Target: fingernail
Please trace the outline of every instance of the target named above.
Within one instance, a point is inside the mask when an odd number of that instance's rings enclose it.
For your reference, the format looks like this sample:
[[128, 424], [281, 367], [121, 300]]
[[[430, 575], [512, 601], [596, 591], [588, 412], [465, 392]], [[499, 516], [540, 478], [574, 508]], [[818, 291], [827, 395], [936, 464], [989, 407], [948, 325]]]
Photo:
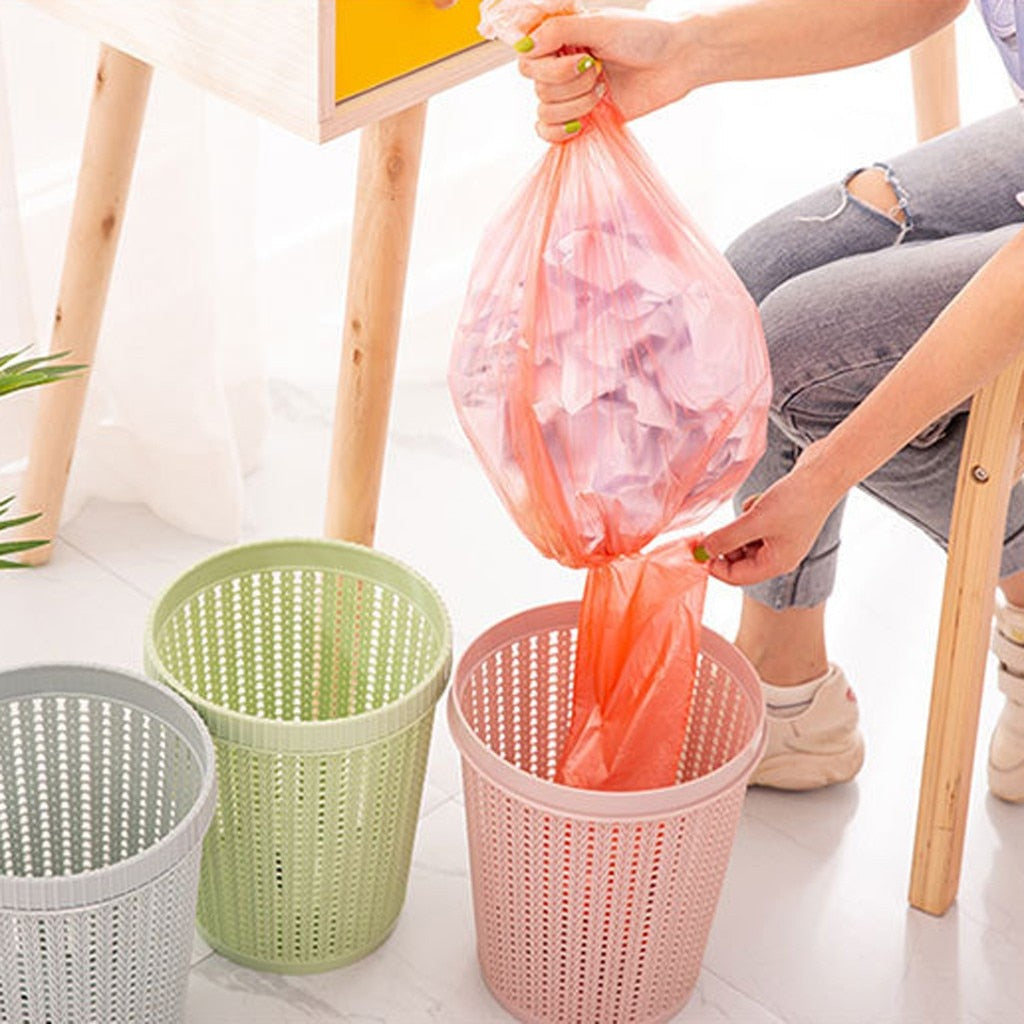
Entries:
[[577, 119], [569, 122], [564, 125], [564, 131], [568, 134], [574, 134], [580, 131], [582, 127], [581, 121]]
[[587, 55], [578, 60], [577, 69], [581, 74], [589, 70], [595, 66], [595, 61], [591, 56]]
[[514, 48], [521, 53], [528, 53], [534, 48], [535, 44], [531, 37], [525, 36], [514, 44]]
[[703, 563], [709, 561], [711, 556], [703, 544], [699, 544], [694, 548], [693, 553], [694, 559], [698, 562]]

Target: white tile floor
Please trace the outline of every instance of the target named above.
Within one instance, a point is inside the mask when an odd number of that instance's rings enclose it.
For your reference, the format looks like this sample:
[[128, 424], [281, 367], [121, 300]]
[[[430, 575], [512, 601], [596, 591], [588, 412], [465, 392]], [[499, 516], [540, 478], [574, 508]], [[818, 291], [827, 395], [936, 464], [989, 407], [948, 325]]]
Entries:
[[[960, 900], [941, 921], [907, 909], [905, 898], [943, 561], [939, 551], [867, 500], [854, 498], [849, 512], [840, 593], [830, 623], [832, 649], [858, 687], [870, 750], [865, 770], [854, 784], [800, 797], [753, 790], [746, 804], [698, 987], [679, 1023], [910, 1024], [1010, 1024], [1024, 1017], [1024, 860], [1012, 851], [1024, 844], [1024, 812], [986, 797], [982, 775], [976, 777]], [[407, 901], [395, 934], [381, 949], [356, 966], [319, 976], [286, 978], [240, 969], [198, 943], [189, 994], [189, 1024], [348, 1022], [479, 1024], [510, 1020], [489, 996], [476, 969], [457, 757], [442, 719], [438, 719]], [[458, 435], [443, 386], [405, 381], [397, 389], [378, 545], [415, 564], [438, 584], [452, 608], [458, 648], [493, 621], [525, 606], [578, 595], [581, 577], [543, 561], [513, 530]], [[138, 507], [94, 503], [65, 529], [48, 569], [0, 577], [4, 665], [46, 660], [85, 660], [140, 667], [140, 635], [149, 602], [166, 582], [217, 545], [177, 532]], [[302, 418], [278, 393], [272, 442], [264, 467], [250, 479], [248, 538], [316, 532], [320, 514], [329, 391], [307, 393]], [[711, 587], [706, 621], [727, 634], [735, 619], [736, 595], [722, 586]], [[990, 684], [983, 711], [983, 741], [999, 705]]]

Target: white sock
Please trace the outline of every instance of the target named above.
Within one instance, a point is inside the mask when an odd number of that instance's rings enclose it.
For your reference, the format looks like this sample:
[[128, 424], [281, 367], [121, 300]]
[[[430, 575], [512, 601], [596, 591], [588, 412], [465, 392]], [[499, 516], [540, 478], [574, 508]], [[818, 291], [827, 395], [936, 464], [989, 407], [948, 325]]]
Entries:
[[824, 674], [806, 682], [793, 686], [779, 686], [762, 682], [761, 685], [768, 710], [775, 718], [789, 718], [797, 716], [809, 706], [820, 688], [832, 675], [833, 670], [831, 666]]

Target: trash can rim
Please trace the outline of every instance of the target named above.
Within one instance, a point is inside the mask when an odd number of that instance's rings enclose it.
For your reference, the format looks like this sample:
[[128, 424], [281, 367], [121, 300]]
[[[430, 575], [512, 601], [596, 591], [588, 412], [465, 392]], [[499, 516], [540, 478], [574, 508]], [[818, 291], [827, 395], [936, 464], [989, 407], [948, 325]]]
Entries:
[[[435, 707], [448, 682], [452, 663], [452, 627], [448, 609], [437, 589], [423, 574], [398, 558], [368, 546], [326, 538], [276, 538], [232, 546], [195, 563], [165, 586], [151, 605], [145, 628], [144, 651], [146, 670], [197, 709], [216, 738], [278, 753], [325, 754], [377, 742], [401, 731]], [[317, 720], [273, 719], [234, 710], [210, 700], [179, 683], [164, 665], [156, 646], [157, 618], [168, 618], [181, 604], [166, 608], [175, 592], [219, 566], [252, 556], [267, 556], [290, 551], [333, 552], [384, 565], [403, 574], [428, 595], [440, 617], [438, 622], [423, 609], [440, 632], [438, 652], [417, 685], [391, 702], [353, 715]], [[301, 568], [328, 570], [339, 568], [316, 561], [273, 557], [263, 566], [247, 567], [286, 570]], [[382, 586], [389, 585], [375, 576], [345, 568], [346, 575]], [[223, 576], [221, 580], [244, 574], [244, 570]]]
[[[150, 846], [112, 864], [67, 875], [41, 876], [19, 876], [0, 873], [0, 912], [62, 912], [119, 898], [146, 886], [179, 864], [202, 840], [213, 819], [216, 803], [216, 759], [211, 736], [196, 711], [173, 690], [128, 669], [87, 662], [55, 662], [14, 666], [0, 670], [0, 705], [36, 696], [108, 699], [158, 719], [188, 745], [197, 761], [201, 777], [199, 789], [191, 805], [176, 825]], [[92, 688], [73, 685], [72, 678], [92, 677]], [[22, 690], [8, 693], [8, 687], [19, 679]], [[143, 694], [156, 705], [156, 709], [139, 696]], [[168, 719], [176, 714], [178, 721]]]
[[[495, 648], [495, 634], [503, 633], [503, 646], [518, 639], [526, 639], [545, 630], [562, 629], [577, 621], [580, 602], [570, 601], [536, 607], [502, 620], [477, 637], [460, 658], [447, 702], [449, 728], [460, 754], [488, 779], [525, 800], [560, 815], [597, 820], [635, 822], [693, 811], [712, 801], [744, 775], [749, 775], [763, 755], [767, 742], [763, 701], [759, 691], [747, 693], [757, 709], [757, 720], [753, 734], [739, 753], [715, 770], [696, 779], [656, 789], [624, 791], [589, 790], [568, 786], [535, 776], [500, 757], [472, 729], [460, 704], [460, 690], [472, 667]], [[730, 664], [756, 683], [753, 667], [741, 652], [709, 627], [701, 626], [701, 648], [720, 664]]]

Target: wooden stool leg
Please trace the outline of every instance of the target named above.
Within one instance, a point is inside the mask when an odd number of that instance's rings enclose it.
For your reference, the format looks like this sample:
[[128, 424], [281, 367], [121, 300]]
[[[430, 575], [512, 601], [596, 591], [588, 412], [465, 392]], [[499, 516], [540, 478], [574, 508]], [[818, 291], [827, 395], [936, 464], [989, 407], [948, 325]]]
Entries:
[[911, 49], [911, 60], [918, 141], [922, 142], [957, 127], [960, 121], [957, 72], [955, 24], [950, 24]]
[[342, 353], [337, 394], [325, 531], [327, 536], [371, 545], [374, 537], [393, 380], [424, 127], [426, 104], [420, 104], [365, 128], [362, 135]]
[[[101, 47], [50, 347], [51, 352], [69, 351], [69, 362], [91, 364], [94, 357], [152, 74], [152, 67], [108, 46]], [[55, 538], [86, 393], [89, 372], [41, 389], [27, 474], [21, 489], [21, 507], [27, 511], [42, 511], [42, 517], [25, 528], [25, 536]], [[53, 544], [29, 552], [23, 561], [37, 563], [48, 561]]]
[[940, 916], [954, 900], [958, 887], [983, 681], [1009, 496], [1014, 482], [1024, 410], [1024, 357], [1020, 357], [994, 381], [979, 391], [973, 400], [961, 461], [953, 511], [920, 796], [909, 897], [912, 906]]

